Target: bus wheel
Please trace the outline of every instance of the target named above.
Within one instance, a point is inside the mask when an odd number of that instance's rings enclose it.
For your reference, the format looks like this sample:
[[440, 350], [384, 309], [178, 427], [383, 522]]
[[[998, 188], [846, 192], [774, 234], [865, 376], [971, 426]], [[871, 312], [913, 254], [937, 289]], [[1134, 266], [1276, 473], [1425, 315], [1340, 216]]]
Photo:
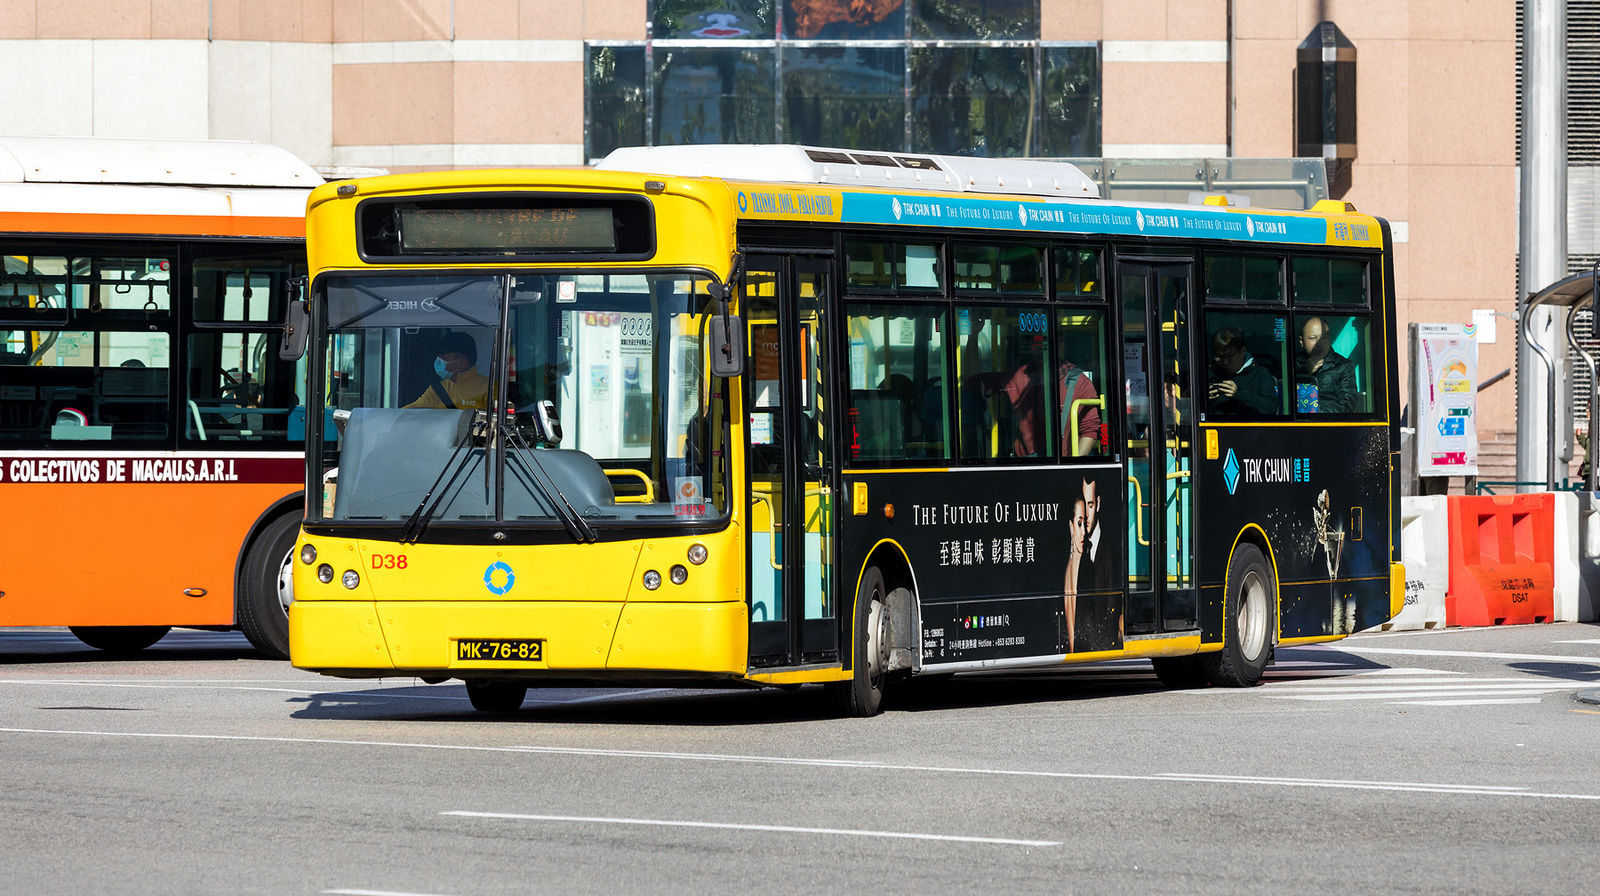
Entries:
[[170, 626], [73, 626], [68, 629], [84, 644], [117, 656], [125, 656], [135, 654], [155, 644], [170, 631]]
[[887, 663], [887, 622], [885, 584], [882, 574], [876, 567], [869, 567], [864, 575], [854, 604], [852, 650], [852, 676], [850, 680], [830, 683], [827, 688], [839, 712], [845, 716], [870, 717], [879, 713], [882, 705], [883, 685]]
[[293, 601], [292, 570], [294, 544], [299, 530], [299, 519], [292, 514], [274, 520], [266, 526], [252, 544], [244, 560], [240, 590], [236, 604], [236, 616], [240, 630], [257, 650], [270, 658], [285, 659], [289, 658], [288, 607]]
[[518, 711], [524, 701], [528, 689], [527, 685], [508, 681], [481, 681], [469, 680], [465, 682], [470, 704], [479, 712], [506, 713]]
[[1253, 544], [1238, 545], [1229, 564], [1227, 575], [1228, 592], [1225, 596], [1224, 642], [1222, 651], [1202, 655], [1206, 676], [1213, 685], [1228, 687], [1248, 687], [1258, 685], [1273, 654], [1276, 582], [1262, 552]]

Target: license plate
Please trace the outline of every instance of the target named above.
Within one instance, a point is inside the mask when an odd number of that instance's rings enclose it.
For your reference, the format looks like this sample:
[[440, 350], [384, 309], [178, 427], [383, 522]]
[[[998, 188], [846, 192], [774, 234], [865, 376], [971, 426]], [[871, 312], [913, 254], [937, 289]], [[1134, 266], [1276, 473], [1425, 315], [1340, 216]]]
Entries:
[[456, 657], [457, 661], [492, 661], [543, 662], [544, 639], [457, 639]]

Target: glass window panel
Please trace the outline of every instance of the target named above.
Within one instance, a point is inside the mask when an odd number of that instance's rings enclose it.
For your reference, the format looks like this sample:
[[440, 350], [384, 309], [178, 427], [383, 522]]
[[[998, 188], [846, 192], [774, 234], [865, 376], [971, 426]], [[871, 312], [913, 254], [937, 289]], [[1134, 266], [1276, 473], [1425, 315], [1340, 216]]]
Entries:
[[1038, 154], [1038, 139], [1034, 125], [1033, 98], [1034, 50], [1028, 47], [915, 47], [910, 50], [911, 120], [911, 145], [924, 152], [995, 157]]
[[1212, 301], [1236, 301], [1243, 298], [1243, 260], [1237, 255], [1208, 255], [1205, 260], [1205, 277], [1206, 299]]
[[1079, 47], [1044, 47], [1042, 53], [1043, 57], [1040, 155], [1063, 157], [1095, 157], [1101, 155], [1100, 81], [1098, 46]]
[[1294, 399], [1296, 415], [1369, 413], [1373, 410], [1371, 342], [1369, 338], [1370, 322], [1367, 316], [1297, 315], [1295, 319], [1297, 333]]
[[0, 390], [0, 439], [9, 442], [67, 442], [115, 440], [164, 441], [170, 433], [169, 377], [171, 350], [169, 334], [161, 332], [106, 332], [67, 330], [63, 331], [24, 331], [20, 343], [31, 346], [33, 362], [7, 366]]
[[654, 39], [774, 39], [774, 4], [769, 0], [652, 0], [652, 35]]
[[1283, 313], [1252, 311], [1248, 312], [1211, 312], [1206, 315], [1206, 345], [1209, 353], [1210, 375], [1207, 392], [1206, 415], [1207, 419], [1257, 418], [1287, 415], [1289, 390], [1282, 384], [1293, 381], [1289, 361], [1287, 319]]
[[1244, 260], [1244, 297], [1248, 303], [1279, 304], [1283, 303], [1282, 268], [1281, 258], [1247, 257]]
[[646, 141], [645, 53], [643, 46], [591, 46], [586, 49], [585, 92], [587, 131], [586, 157], [591, 160], [602, 157], [620, 146], [644, 145]]
[[1038, 39], [1040, 32], [1038, 0], [912, 0], [911, 29], [913, 38], [970, 40], [975, 39]]
[[1069, 457], [1102, 455], [1109, 451], [1109, 423], [1116, 406], [1108, 407], [1104, 397], [1104, 384], [1109, 381], [1108, 331], [1105, 310], [1099, 309], [1063, 308], [1055, 312], [1057, 343], [1059, 352], [1055, 388], [1055, 417], [1059, 422], [1061, 455]]
[[170, 260], [163, 258], [120, 258], [97, 257], [72, 259], [70, 278], [73, 307], [95, 314], [108, 311], [141, 312], [145, 314], [164, 314], [170, 311]]
[[1330, 301], [1329, 288], [1329, 266], [1327, 258], [1295, 258], [1292, 263], [1293, 269], [1294, 295], [1296, 302], [1314, 304], [1325, 304]]
[[0, 314], [10, 319], [65, 322], [69, 291], [66, 278], [68, 261], [65, 257], [17, 255], [7, 253], [3, 256], [4, 274], [0, 279]]
[[299, 393], [303, 377], [295, 365], [278, 360], [279, 332], [204, 331], [191, 334], [188, 339], [188, 367], [181, 427], [185, 438], [208, 441], [285, 441], [304, 437], [305, 409]]
[[780, 0], [783, 8], [784, 35], [789, 38], [808, 40], [887, 40], [903, 38], [905, 33], [905, 0]]
[[883, 290], [894, 289], [940, 289], [938, 246], [931, 244], [899, 244], [883, 242], [847, 241], [846, 246], [847, 268], [847, 286], [853, 289]]
[[1065, 247], [1054, 250], [1056, 277], [1056, 293], [1058, 297], [1097, 296], [1101, 295], [1100, 250], [1091, 248]]
[[656, 111], [652, 143], [660, 145], [719, 143], [769, 143], [775, 141], [775, 48], [691, 48], [658, 46], [655, 50], [656, 77], [655, 88]]
[[997, 246], [964, 244], [957, 243], [952, 249], [954, 266], [955, 288], [959, 290], [993, 292], [997, 290], [999, 277], [999, 250]]
[[1366, 275], [1367, 265], [1364, 261], [1348, 260], [1332, 260], [1330, 264], [1330, 301], [1338, 304], [1367, 305], [1367, 280]]
[[1044, 294], [1044, 254], [1042, 248], [1026, 246], [1005, 246], [1000, 248], [1000, 289], [1003, 294], [1039, 296]]
[[961, 459], [981, 461], [1005, 458], [1040, 458], [1052, 454], [1051, 434], [1044, 408], [1055, 406], [1049, 393], [1053, 392], [1055, 379], [1044, 372], [1054, 369], [1049, 356], [1049, 311], [1042, 309], [968, 307], [956, 309], [958, 404]]
[[941, 308], [859, 304], [851, 306], [847, 326], [850, 396], [848, 457], [855, 462], [947, 459], [950, 431], [946, 415], [949, 388], [944, 349], [945, 313]]
[[283, 320], [283, 300], [287, 278], [301, 272], [284, 259], [272, 258], [251, 259], [204, 259], [196, 262], [192, 267], [194, 301], [191, 305], [191, 317], [198, 322], [246, 322], [267, 325], [281, 325]]
[[897, 149], [904, 143], [904, 107], [905, 51], [901, 48], [840, 47], [785, 47], [782, 51], [784, 98], [784, 140], [804, 144], [875, 150]]

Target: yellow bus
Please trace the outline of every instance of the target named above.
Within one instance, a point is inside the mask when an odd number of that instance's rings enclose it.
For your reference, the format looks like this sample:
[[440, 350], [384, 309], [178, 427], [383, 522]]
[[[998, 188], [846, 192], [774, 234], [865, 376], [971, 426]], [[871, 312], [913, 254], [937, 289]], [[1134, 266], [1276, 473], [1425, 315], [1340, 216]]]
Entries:
[[1387, 224], [1335, 201], [1304, 212], [1103, 202], [1078, 168], [1058, 163], [872, 153], [793, 146], [692, 146], [617, 150], [596, 169], [475, 171], [378, 177], [318, 188], [308, 208], [308, 325], [310, 377], [339, 431], [307, 430], [307, 481], [318, 484], [297, 547], [289, 634], [294, 665], [333, 676], [461, 679], [479, 710], [515, 710], [531, 685], [653, 683], [748, 686], [824, 684], [845, 714], [872, 715], [899, 678], [1140, 657], [1171, 685], [1258, 683], [1277, 646], [1333, 640], [1393, 617], [1399, 582], [1392, 273]]
[[0, 541], [8, 547], [0, 571], [0, 626], [67, 626], [90, 646], [118, 653], [141, 651], [176, 626], [240, 629], [264, 654], [288, 656], [286, 562], [303, 511], [304, 374], [277, 356], [289, 280], [304, 276], [304, 205], [312, 187], [324, 182], [313, 168], [279, 148], [243, 142], [4, 137], [0, 139], [0, 502]]

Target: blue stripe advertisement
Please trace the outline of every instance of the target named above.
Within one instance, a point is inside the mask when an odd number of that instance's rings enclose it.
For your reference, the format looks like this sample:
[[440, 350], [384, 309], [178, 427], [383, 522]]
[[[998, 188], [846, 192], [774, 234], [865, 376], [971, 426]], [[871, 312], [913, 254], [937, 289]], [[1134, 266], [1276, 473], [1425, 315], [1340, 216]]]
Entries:
[[846, 223], [893, 225], [930, 225], [1066, 233], [1087, 233], [1140, 236], [1202, 238], [1283, 243], [1324, 244], [1328, 239], [1327, 223], [1323, 218], [1256, 215], [1246, 212], [1204, 208], [1149, 209], [1096, 203], [1074, 203], [917, 196], [844, 192], [840, 217]]

